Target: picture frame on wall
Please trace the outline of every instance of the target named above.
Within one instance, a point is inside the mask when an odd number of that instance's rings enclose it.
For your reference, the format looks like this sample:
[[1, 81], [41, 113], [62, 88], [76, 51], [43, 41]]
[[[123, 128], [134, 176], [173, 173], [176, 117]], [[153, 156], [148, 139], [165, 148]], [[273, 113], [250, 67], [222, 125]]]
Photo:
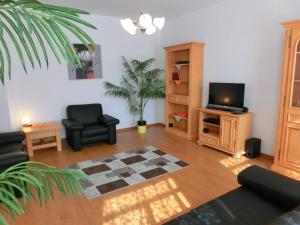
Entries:
[[69, 80], [73, 80], [94, 79], [99, 79], [103, 78], [102, 69], [101, 46], [97, 44], [94, 48], [94, 46], [90, 46], [88, 49], [85, 45], [81, 44], [73, 44], [76, 52], [77, 53], [82, 64], [82, 67], [75, 63], [69, 63], [68, 66], [68, 70]]

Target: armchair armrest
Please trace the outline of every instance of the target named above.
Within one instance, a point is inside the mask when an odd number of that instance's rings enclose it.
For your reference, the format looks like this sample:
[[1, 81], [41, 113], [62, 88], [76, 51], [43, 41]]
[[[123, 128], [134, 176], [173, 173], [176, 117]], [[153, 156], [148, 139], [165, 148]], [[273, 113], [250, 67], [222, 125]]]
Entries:
[[117, 119], [109, 115], [104, 114], [99, 120], [100, 123], [107, 126], [115, 125], [119, 124], [120, 121]]
[[20, 131], [18, 132], [14, 132], [0, 133], [0, 145], [2, 144], [6, 144], [18, 142], [22, 142], [25, 138], [25, 133]]
[[74, 120], [64, 119], [63, 118], [62, 122], [64, 126], [68, 129], [75, 130], [82, 130], [83, 128], [83, 124], [79, 122]]

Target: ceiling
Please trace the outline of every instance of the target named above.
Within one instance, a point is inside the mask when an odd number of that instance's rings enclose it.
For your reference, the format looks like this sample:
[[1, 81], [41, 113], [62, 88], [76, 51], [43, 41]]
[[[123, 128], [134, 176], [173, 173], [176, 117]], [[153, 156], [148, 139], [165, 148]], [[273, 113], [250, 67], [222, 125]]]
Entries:
[[124, 18], [129, 17], [133, 18], [138, 16], [142, 12], [146, 12], [158, 17], [164, 16], [168, 19], [172, 19], [197, 10], [202, 9], [216, 3], [220, 2], [225, 0], [41, 0], [42, 2], [52, 4], [67, 6], [78, 8], [88, 11], [88, 12], [103, 15]]

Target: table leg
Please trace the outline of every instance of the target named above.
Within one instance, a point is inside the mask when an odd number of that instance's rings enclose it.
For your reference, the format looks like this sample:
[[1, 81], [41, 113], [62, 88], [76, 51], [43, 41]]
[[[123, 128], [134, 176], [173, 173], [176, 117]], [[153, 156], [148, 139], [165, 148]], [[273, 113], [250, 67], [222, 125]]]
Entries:
[[60, 130], [59, 130], [57, 131], [56, 132], [56, 137], [57, 151], [61, 152], [62, 151], [62, 147], [61, 140]]
[[27, 150], [29, 157], [33, 157], [34, 155], [33, 150], [32, 139], [30, 134], [27, 134], [26, 137], [26, 144]]

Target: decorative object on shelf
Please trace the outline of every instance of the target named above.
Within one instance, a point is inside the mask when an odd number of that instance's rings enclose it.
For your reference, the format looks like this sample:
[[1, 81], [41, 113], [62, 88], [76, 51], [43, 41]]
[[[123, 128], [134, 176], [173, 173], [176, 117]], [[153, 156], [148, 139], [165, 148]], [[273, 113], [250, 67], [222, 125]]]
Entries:
[[203, 128], [203, 133], [209, 133], [209, 128]]
[[174, 81], [179, 80], [179, 76], [178, 72], [173, 72], [172, 74], [172, 78]]
[[182, 61], [176, 61], [176, 64], [179, 65], [185, 64], [189, 64], [189, 61], [187, 60], [183, 61], [185, 60], [180, 60]]
[[72, 62], [71, 61], [68, 65], [69, 76], [69, 80], [91, 79], [97, 79], [102, 78], [102, 66], [101, 53], [101, 49], [100, 45], [92, 46], [91, 44], [89, 48], [82, 44], [74, 44], [74, 49], [80, 60], [81, 64]]
[[[87, 43], [91, 43], [93, 47], [95, 44], [88, 34], [81, 28], [84, 27], [98, 29], [88, 22], [80, 18], [82, 14], [90, 14], [82, 10], [67, 7], [44, 4], [38, 1], [16, 0], [1, 1], [1, 30], [0, 34], [2, 47], [0, 53], [0, 79], [3, 85], [5, 72], [11, 78], [11, 68], [13, 63], [20, 60], [23, 69], [27, 74], [27, 58], [34, 69], [37, 63], [40, 68], [42, 64], [42, 57], [45, 61], [48, 68], [49, 62], [49, 54], [53, 53], [57, 61], [61, 64], [61, 58], [67, 62], [71, 62], [80, 64], [80, 60], [74, 49], [69, 37], [65, 33], [66, 30], [88, 47]], [[18, 55], [19, 60], [12, 59], [12, 51], [16, 51]]]
[[186, 112], [175, 112], [176, 115], [186, 118], [188, 118], [188, 113]]
[[31, 121], [29, 117], [24, 117], [22, 120], [22, 126], [25, 127], [31, 127], [32, 126]]
[[189, 61], [178, 61], [177, 60], [176, 65], [177, 70], [180, 70], [182, 65], [186, 65], [189, 64]]
[[172, 78], [176, 85], [180, 85], [181, 84], [181, 80], [179, 80], [179, 73], [177, 72], [173, 72], [172, 77]]
[[139, 18], [140, 19], [129, 19], [131, 18], [121, 19], [120, 21], [122, 26], [126, 31], [132, 35], [134, 35], [136, 34], [136, 30], [138, 29], [143, 33], [148, 34], [146, 35], [151, 35], [155, 33], [157, 29], [162, 30], [162, 27], [163, 29], [165, 23], [165, 19], [164, 17], [152, 19], [151, 15], [150, 15], [146, 13], [142, 13]]
[[139, 61], [135, 59], [128, 62], [126, 58], [122, 56], [122, 63], [125, 69], [126, 73], [123, 77], [122, 75], [120, 86], [107, 82], [104, 83], [104, 87], [106, 91], [105, 95], [122, 98], [128, 102], [130, 111], [133, 115], [138, 115], [139, 119], [137, 123], [138, 127], [138, 132], [142, 134], [146, 133], [146, 122], [144, 119], [144, 111], [147, 104], [151, 99], [165, 98], [165, 81], [159, 77], [163, 71], [163, 70], [157, 68], [153, 68], [152, 65], [155, 60], [152, 58], [145, 61]]

